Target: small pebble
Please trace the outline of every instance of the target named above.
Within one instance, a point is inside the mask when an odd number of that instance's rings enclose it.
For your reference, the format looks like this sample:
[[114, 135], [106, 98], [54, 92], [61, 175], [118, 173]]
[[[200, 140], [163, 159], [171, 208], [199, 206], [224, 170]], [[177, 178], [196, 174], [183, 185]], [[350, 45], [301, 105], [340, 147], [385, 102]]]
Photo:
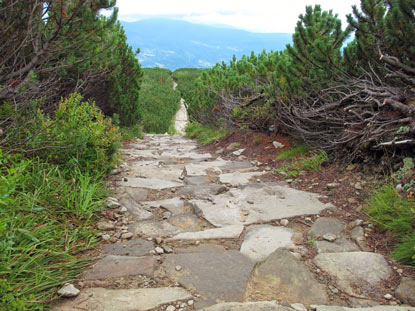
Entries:
[[388, 293], [389, 294], [385, 294], [384, 297], [385, 299], [390, 300], [394, 297], [392, 295]]
[[337, 236], [336, 235], [331, 233], [326, 233], [328, 234], [325, 234], [321, 237], [325, 240], [330, 242], [334, 242], [337, 238]]
[[190, 306], [193, 306], [194, 304], [194, 300], [190, 300], [186, 303]]
[[195, 243], [196, 247], [197, 246], [201, 243], [200, 242], [198, 239]]
[[397, 271], [396, 269], [397, 273], [402, 274], [403, 273], [403, 269], [397, 269]]
[[173, 251], [174, 250], [170, 247], [166, 245], [162, 247], [166, 253], [172, 253]]
[[176, 271], [181, 271], [182, 269], [182, 267], [178, 265], [175, 267]]
[[57, 294], [63, 297], [75, 297], [79, 295], [80, 291], [79, 289], [75, 288], [73, 284], [66, 283], [57, 293], [59, 293]]
[[170, 307], [169, 305], [166, 309], [166, 311], [175, 311], [176, 310], [175, 306], [170, 305]]
[[282, 219], [280, 222], [281, 225], [283, 226], [287, 226], [289, 223], [290, 222], [286, 219]]
[[110, 240], [111, 236], [108, 234], [104, 234], [103, 236], [102, 234], [102, 238], [105, 242], [106, 241]]
[[159, 237], [158, 236], [155, 240], [156, 244], [161, 244], [163, 240]]
[[129, 232], [122, 234], [121, 237], [123, 239], [129, 239], [133, 237], [133, 233]]
[[163, 254], [164, 252], [163, 248], [159, 247], [156, 247], [155, 250], [156, 253], [159, 254]]

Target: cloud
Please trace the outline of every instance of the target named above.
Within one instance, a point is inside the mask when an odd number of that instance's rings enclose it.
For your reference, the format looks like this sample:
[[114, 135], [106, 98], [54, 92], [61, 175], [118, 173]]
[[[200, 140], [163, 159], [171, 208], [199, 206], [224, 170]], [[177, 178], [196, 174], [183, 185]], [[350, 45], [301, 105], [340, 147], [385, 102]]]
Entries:
[[126, 21], [130, 21], [153, 17], [167, 17], [199, 23], [212, 24], [221, 24], [256, 32], [294, 32], [295, 26], [297, 22], [299, 14], [304, 13], [306, 5], [320, 4], [324, 10], [333, 9], [345, 23], [345, 15], [351, 12], [351, 6], [354, 4], [359, 4], [360, 0], [344, 0], [340, 1], [326, 0], [290, 0], [292, 1], [271, 0], [211, 0], [207, 1], [181, 0], [170, 1], [164, 0], [154, 1], [118, 0], [117, 5], [119, 8], [119, 19]]

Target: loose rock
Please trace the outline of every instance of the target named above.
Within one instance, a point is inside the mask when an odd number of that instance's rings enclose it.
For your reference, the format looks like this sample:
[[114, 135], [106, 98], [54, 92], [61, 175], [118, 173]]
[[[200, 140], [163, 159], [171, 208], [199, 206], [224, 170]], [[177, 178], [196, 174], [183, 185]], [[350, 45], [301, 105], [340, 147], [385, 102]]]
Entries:
[[80, 291], [79, 289], [78, 289], [72, 284], [67, 283], [56, 293], [62, 297], [67, 297], [67, 298], [71, 297], [75, 297], [79, 295]]

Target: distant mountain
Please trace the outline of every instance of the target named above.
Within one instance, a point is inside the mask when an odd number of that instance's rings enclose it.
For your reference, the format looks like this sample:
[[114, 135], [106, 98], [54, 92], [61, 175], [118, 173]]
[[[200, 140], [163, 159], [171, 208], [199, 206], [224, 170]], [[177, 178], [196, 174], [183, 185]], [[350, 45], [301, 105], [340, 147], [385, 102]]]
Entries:
[[138, 57], [143, 67], [161, 67], [173, 70], [180, 68], [208, 68], [222, 61], [228, 62], [234, 54], [239, 59], [243, 54], [250, 55], [252, 51], [259, 53], [265, 49], [269, 52], [285, 49], [286, 44], [291, 43], [292, 34], [284, 33], [255, 33], [231, 28], [202, 25], [182, 21], [167, 19], [148, 19], [135, 22], [121, 22], [124, 27], [127, 37], [127, 42], [135, 49], [140, 48], [141, 52]]

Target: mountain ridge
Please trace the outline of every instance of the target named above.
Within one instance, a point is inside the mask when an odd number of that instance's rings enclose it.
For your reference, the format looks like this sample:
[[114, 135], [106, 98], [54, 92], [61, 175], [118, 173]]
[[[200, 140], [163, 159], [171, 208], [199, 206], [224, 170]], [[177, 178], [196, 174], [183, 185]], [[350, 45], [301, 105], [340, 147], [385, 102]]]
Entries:
[[180, 68], [208, 68], [222, 61], [228, 62], [234, 55], [239, 59], [243, 55], [250, 55], [251, 51], [259, 53], [264, 50], [271, 51], [284, 50], [287, 44], [292, 42], [292, 34], [286, 33], [256, 33], [229, 27], [212, 26], [171, 19], [155, 18], [142, 20], [135, 22], [122, 22], [127, 38], [127, 42], [135, 49], [140, 48], [141, 53], [137, 56], [144, 68], [153, 67], [160, 67], [172, 70]]

